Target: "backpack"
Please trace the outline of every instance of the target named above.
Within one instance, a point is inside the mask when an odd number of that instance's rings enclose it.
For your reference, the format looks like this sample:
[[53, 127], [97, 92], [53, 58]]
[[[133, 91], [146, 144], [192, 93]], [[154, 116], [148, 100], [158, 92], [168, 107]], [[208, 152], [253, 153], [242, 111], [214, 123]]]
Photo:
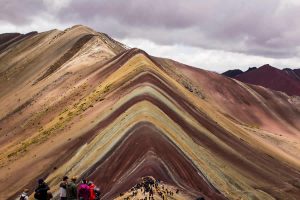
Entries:
[[41, 197], [41, 196], [40, 192], [35, 192], [34, 197], [36, 199], [40, 199]]

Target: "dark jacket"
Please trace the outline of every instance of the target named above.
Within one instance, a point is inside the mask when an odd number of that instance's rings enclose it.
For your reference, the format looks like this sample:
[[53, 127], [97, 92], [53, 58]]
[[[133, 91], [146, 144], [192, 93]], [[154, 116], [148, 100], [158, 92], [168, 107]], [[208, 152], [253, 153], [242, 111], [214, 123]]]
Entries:
[[50, 190], [50, 189], [46, 183], [44, 182], [40, 184], [39, 184], [35, 191], [34, 198], [38, 200], [46, 200], [48, 199], [48, 195], [47, 194], [48, 190]]
[[100, 188], [96, 187], [94, 191], [95, 193], [95, 200], [100, 200], [100, 194], [101, 196]]
[[67, 187], [67, 199], [70, 200], [76, 200], [77, 198], [77, 186], [74, 182], [70, 182]]

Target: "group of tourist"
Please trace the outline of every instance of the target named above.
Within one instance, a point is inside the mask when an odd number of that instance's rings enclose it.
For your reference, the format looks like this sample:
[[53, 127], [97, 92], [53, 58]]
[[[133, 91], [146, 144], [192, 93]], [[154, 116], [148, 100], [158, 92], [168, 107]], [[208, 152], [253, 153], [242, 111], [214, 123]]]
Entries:
[[[166, 188], [165, 188], [163, 184], [161, 184], [160, 180], [156, 180], [152, 177], [146, 176], [147, 177], [143, 177], [142, 182], [139, 183], [132, 187], [130, 191], [132, 192], [130, 196], [124, 197], [124, 200], [129, 200], [133, 198], [138, 195], [139, 189], [145, 197], [143, 200], [154, 200], [154, 193], [157, 193], [160, 197], [161, 199], [166, 200], [168, 196], [171, 197], [175, 194], [174, 193]], [[178, 188], [176, 191], [176, 194], [180, 193], [179, 192]], [[125, 194], [121, 193], [120, 195], [121, 197]]]
[[[77, 177], [72, 177], [70, 182], [68, 177], [64, 176], [62, 181], [59, 186], [59, 196], [60, 200], [100, 200], [100, 190], [92, 181], [88, 181], [84, 179], [78, 184], [76, 183], [77, 179]], [[53, 196], [48, 185], [47, 185], [43, 179], [39, 179], [37, 188], [35, 189], [34, 198], [37, 200], [50, 200], [54, 197]], [[22, 200], [28, 200], [29, 198], [29, 190], [25, 189], [23, 193], [21, 195], [19, 199]]]
[[[77, 185], [77, 177], [72, 177], [70, 182], [68, 176], [64, 176], [61, 183], [59, 185], [59, 192], [58, 197], [59, 195], [60, 200], [100, 200], [100, 190], [92, 181], [88, 181], [84, 179]], [[174, 194], [172, 190], [168, 189], [162, 184], [160, 180], [156, 180], [152, 177], [148, 176], [142, 178], [142, 181], [131, 188], [131, 194], [125, 196], [122, 192], [120, 195], [124, 200], [128, 200], [133, 199], [138, 195], [139, 191], [142, 193], [145, 198], [142, 200], [154, 200], [154, 193], [156, 193], [161, 199], [165, 200], [169, 198], [173, 198]], [[53, 199], [53, 196], [48, 185], [47, 185], [43, 179], [39, 179], [37, 188], [35, 189], [34, 198], [37, 200], [49, 200]], [[26, 188], [19, 198], [21, 200], [28, 200], [29, 198], [28, 196], [29, 190]], [[175, 193], [179, 195], [179, 189], [176, 189]], [[200, 197], [196, 200], [204, 200], [204, 197]]]
[[88, 182], [87, 180], [83, 179], [80, 184], [77, 185], [76, 182], [77, 178], [75, 177], [71, 178], [71, 180], [69, 183], [69, 179], [66, 175], [65, 177], [64, 175], [63, 180], [60, 184], [60, 186], [59, 195], [61, 200], [78, 200], [76, 199], [83, 200], [100, 200], [100, 189], [91, 181]]

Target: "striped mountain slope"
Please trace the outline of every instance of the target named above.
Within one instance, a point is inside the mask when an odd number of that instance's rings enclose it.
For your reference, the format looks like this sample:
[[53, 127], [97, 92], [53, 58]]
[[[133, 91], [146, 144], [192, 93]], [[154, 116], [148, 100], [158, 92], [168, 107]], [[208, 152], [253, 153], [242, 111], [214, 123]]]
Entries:
[[162, 180], [167, 187], [180, 190], [180, 195], [174, 195], [169, 199], [195, 199], [201, 196], [209, 199], [300, 199], [300, 99], [257, 86], [248, 85], [205, 70], [197, 69], [168, 59], [153, 57], [139, 49], [129, 48], [106, 35], [79, 25], [63, 31], [55, 30], [39, 33], [15, 43], [11, 43], [0, 55], [0, 199], [13, 199], [25, 188], [29, 188], [32, 195], [35, 188], [37, 179], [43, 177], [49, 185], [53, 194], [57, 195], [59, 182], [64, 175], [75, 176], [92, 180], [102, 189], [102, 199], [120, 199], [120, 193], [125, 194], [144, 177], [149, 176]]

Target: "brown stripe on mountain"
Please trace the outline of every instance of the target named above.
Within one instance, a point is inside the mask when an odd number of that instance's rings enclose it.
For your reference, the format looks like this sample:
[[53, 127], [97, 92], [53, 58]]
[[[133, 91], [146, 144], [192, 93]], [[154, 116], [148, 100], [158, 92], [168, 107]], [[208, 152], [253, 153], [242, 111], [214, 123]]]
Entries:
[[65, 63], [70, 59], [95, 35], [90, 34], [88, 35], [86, 35], [80, 38], [69, 50], [52, 65], [47, 69], [47, 71], [34, 82], [33, 85], [37, 84], [38, 82], [46, 78], [50, 75], [56, 71]]

